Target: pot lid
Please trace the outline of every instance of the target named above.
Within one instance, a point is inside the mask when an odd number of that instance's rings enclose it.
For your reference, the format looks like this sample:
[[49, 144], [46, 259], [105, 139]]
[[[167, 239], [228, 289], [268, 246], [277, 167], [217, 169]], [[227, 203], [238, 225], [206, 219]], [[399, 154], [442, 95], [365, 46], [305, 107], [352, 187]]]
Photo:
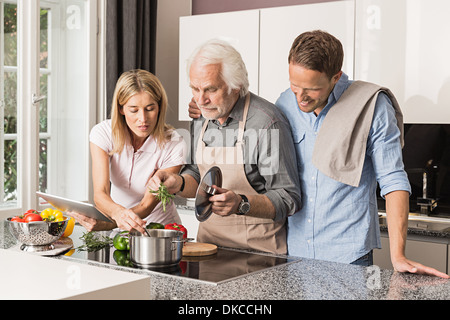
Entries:
[[198, 221], [202, 222], [208, 219], [212, 213], [212, 204], [209, 200], [210, 197], [214, 195], [216, 190], [211, 186], [215, 185], [222, 188], [222, 174], [221, 169], [215, 166], [209, 169], [202, 179], [200, 183], [196, 193], [195, 208], [195, 215]]

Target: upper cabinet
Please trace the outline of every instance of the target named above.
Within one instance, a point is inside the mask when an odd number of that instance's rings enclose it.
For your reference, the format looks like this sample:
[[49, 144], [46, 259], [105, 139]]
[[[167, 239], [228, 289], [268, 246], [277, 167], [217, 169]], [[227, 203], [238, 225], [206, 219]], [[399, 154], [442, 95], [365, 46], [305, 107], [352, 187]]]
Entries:
[[369, 81], [390, 88], [397, 98], [403, 111], [405, 123], [450, 123], [450, 36], [450, 20], [447, 16], [450, 12], [450, 0], [346, 0], [305, 5], [184, 17], [180, 21], [180, 67], [179, 110], [180, 120], [190, 120], [186, 107], [192, 96], [186, 70], [186, 60], [197, 45], [211, 38], [221, 38], [227, 40], [240, 51], [247, 66], [250, 82], [250, 90], [272, 102], [276, 101], [280, 94], [289, 87], [288, 68], [288, 54], [292, 43], [297, 36], [303, 32], [318, 29], [325, 30], [340, 39], [344, 46], [345, 56], [343, 70], [352, 79]]
[[450, 10], [450, 0], [358, 0], [356, 4], [355, 55], [355, 79], [370, 81], [390, 88], [397, 98], [403, 111], [405, 123], [450, 123], [450, 36], [450, 21], [448, 17]]
[[354, 47], [354, 0], [304, 5], [265, 9], [261, 10], [260, 27], [260, 60], [259, 91], [260, 95], [271, 102], [275, 102], [282, 92], [289, 88], [288, 61], [288, 55], [292, 44], [296, 37], [304, 32], [314, 30], [324, 30], [336, 36], [344, 45], [345, 57], [343, 69], [352, 79], [353, 75]]
[[192, 96], [188, 78], [186, 61], [197, 47], [210, 39], [217, 38], [227, 41], [239, 51], [246, 65], [249, 76], [250, 88], [251, 91], [258, 94], [259, 63], [258, 59], [259, 51], [259, 10], [243, 11], [217, 14], [199, 15], [180, 18], [180, 44], [179, 67], [179, 121], [191, 120], [188, 115], [188, 104], [191, 100]]

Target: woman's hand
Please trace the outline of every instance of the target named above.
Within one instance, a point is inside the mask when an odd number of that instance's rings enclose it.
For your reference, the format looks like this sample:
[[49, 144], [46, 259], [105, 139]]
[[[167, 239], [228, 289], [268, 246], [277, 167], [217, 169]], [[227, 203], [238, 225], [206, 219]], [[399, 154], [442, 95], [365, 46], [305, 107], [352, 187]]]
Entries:
[[145, 232], [146, 221], [141, 219], [139, 216], [130, 209], [121, 208], [115, 211], [111, 214], [111, 218], [115, 221], [118, 227], [123, 230], [129, 231], [136, 230], [142, 233], [146, 233]]
[[116, 225], [114, 222], [110, 222], [102, 221], [88, 217], [79, 213], [71, 211], [66, 214], [72, 217], [81, 225], [88, 231], [103, 231], [110, 230], [116, 227]]
[[68, 212], [67, 214], [75, 219], [78, 223], [84, 227], [89, 231], [101, 231], [110, 230], [118, 227], [123, 230], [130, 231], [134, 229], [142, 233], [146, 233], [145, 232], [146, 221], [143, 220], [130, 209], [126, 209], [122, 208], [117, 210], [113, 213], [111, 217], [116, 223], [112, 222], [101, 221], [96, 219], [91, 218], [76, 212]]

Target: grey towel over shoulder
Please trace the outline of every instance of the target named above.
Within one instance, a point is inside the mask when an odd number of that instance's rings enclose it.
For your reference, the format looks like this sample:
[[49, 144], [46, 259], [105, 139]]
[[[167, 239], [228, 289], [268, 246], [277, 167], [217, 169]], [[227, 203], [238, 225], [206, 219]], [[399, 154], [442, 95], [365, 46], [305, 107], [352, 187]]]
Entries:
[[314, 148], [312, 160], [313, 164], [324, 174], [335, 180], [351, 186], [358, 187], [359, 185], [365, 158], [367, 141], [371, 126], [376, 102], [380, 91], [388, 95], [394, 107], [398, 126], [401, 133], [401, 143], [403, 148], [403, 116], [398, 103], [396, 99], [390, 90], [375, 84], [361, 81], [355, 81], [342, 95], [337, 102], [329, 111], [325, 118], [317, 137]]

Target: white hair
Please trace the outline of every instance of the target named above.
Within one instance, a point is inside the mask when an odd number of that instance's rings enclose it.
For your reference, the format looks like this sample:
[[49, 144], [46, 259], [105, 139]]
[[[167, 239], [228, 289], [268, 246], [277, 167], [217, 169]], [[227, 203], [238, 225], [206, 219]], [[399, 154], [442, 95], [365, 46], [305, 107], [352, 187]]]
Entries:
[[229, 94], [232, 90], [239, 89], [241, 98], [249, 93], [249, 86], [248, 73], [245, 65], [239, 52], [232, 46], [228, 42], [217, 39], [213, 39], [208, 41], [196, 48], [187, 61], [187, 72], [189, 76], [191, 66], [194, 61], [204, 66], [216, 64], [221, 64], [221, 75], [223, 80], [228, 86]]

